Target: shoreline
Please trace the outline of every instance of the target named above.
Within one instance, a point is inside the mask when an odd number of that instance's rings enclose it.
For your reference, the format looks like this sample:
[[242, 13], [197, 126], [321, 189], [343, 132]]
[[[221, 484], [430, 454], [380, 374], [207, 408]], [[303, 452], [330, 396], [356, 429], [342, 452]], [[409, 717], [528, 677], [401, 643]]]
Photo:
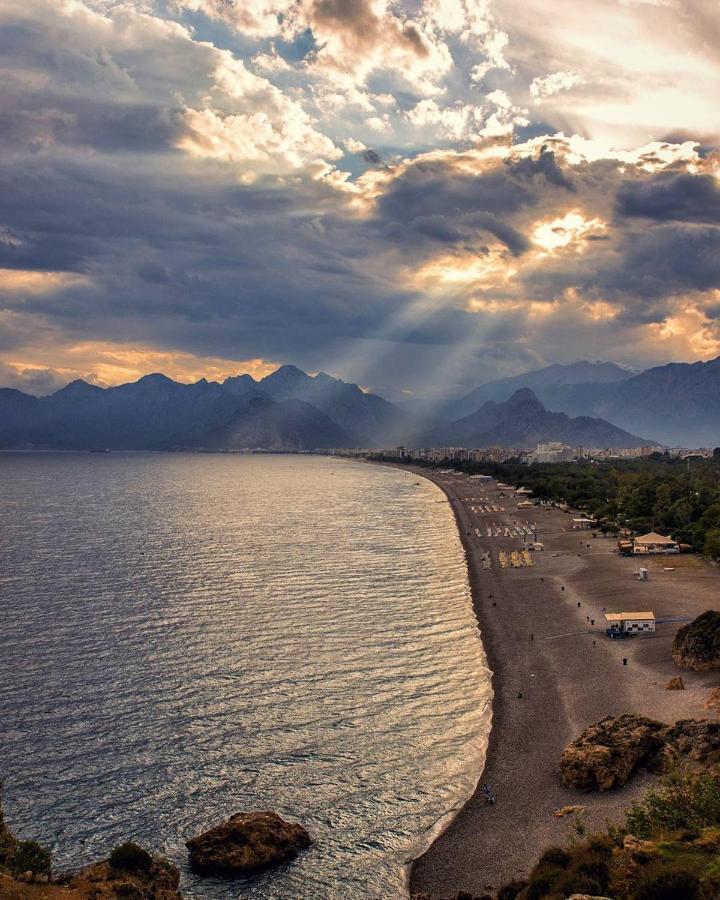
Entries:
[[[430, 480], [443, 491], [451, 505], [466, 559], [472, 603], [491, 677], [492, 715], [484, 766], [465, 805], [440, 820], [427, 848], [407, 867], [410, 894], [445, 899], [463, 891], [479, 897], [527, 874], [545, 847], [567, 843], [574, 833], [575, 816], [555, 817], [556, 809], [580, 804], [584, 823], [589, 829], [602, 828], [606, 819], [620, 821], [627, 806], [647, 789], [652, 777], [640, 772], [626, 787], [603, 794], [584, 794], [563, 786], [558, 766], [563, 747], [586, 727], [606, 715], [634, 712], [670, 722], [682, 718], [717, 718], [703, 707], [717, 674], [682, 671], [686, 691], [665, 691], [665, 682], [681, 672], [670, 659], [670, 645], [680, 623], [659, 625], [656, 635], [615, 642], [605, 637], [602, 610], [654, 608], [656, 615], [693, 618], [712, 606], [718, 575], [696, 557], [654, 558], [643, 563], [650, 568], [650, 588], [632, 577], [638, 562], [616, 556], [614, 540], [572, 530], [569, 514], [547, 507], [518, 511], [512, 490], [500, 499], [496, 484], [410, 465], [384, 463]], [[499, 569], [497, 551], [522, 548], [522, 539], [477, 537], [475, 528], [527, 519], [535, 520], [546, 550], [535, 552], [533, 568]], [[488, 496], [505, 511], [479, 515], [471, 497]], [[480, 788], [480, 782], [491, 783], [497, 805], [488, 805]], [[483, 568], [482, 559], [489, 551], [493, 568]], [[676, 597], [680, 578], [686, 596]], [[680, 571], [666, 572], [666, 564]]]

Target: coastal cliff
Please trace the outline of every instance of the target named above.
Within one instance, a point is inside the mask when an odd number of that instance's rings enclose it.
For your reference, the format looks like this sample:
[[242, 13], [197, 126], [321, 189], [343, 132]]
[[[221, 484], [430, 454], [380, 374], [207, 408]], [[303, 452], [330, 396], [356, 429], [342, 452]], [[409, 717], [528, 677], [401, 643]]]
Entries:
[[51, 867], [51, 854], [37, 842], [18, 839], [4, 821], [2, 807], [0, 804], [0, 898], [6, 900], [99, 900], [183, 900], [179, 889], [180, 871], [166, 859], [151, 854], [132, 843], [123, 844], [113, 850], [108, 859], [87, 866], [74, 873], [54, 877]]

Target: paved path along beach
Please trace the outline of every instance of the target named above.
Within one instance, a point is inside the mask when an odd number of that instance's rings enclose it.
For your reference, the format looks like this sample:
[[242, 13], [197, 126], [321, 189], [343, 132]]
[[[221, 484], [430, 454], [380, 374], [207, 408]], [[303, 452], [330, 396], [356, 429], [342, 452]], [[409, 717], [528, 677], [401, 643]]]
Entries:
[[[588, 725], [607, 715], [634, 712], [670, 722], [685, 717], [716, 717], [704, 707], [711, 688], [718, 684], [718, 673], [682, 672], [686, 691], [666, 691], [667, 680], [680, 673], [670, 657], [672, 638], [682, 622], [658, 624], [656, 634], [617, 642], [605, 637], [603, 611], [652, 610], [657, 617], [691, 618], [718, 605], [719, 573], [694, 556], [652, 557], [641, 562], [650, 572], [646, 583], [635, 578], [639, 560], [617, 556], [615, 540], [572, 529], [572, 515], [553, 508], [518, 509], [513, 490], [502, 491], [477, 479], [412, 468], [440, 485], [453, 505], [467, 555], [475, 609], [493, 678], [493, 722], [485, 768], [476, 792], [449, 827], [412, 866], [411, 892], [435, 897], [453, 897], [461, 890], [478, 896], [527, 873], [544, 847], [565, 843], [574, 832], [574, 816], [555, 817], [555, 811], [567, 805], [584, 805], [583, 820], [588, 827], [601, 827], [606, 819], [619, 820], [630, 801], [648, 787], [650, 776], [640, 774], [624, 789], [603, 794], [583, 794], [563, 786], [558, 770], [562, 748]], [[498, 552], [523, 549], [523, 537], [487, 537], [487, 527], [527, 521], [535, 522], [544, 550], [532, 553], [533, 567], [499, 568]], [[489, 805], [480, 787], [489, 783], [497, 803]], [[483, 497], [505, 510], [482, 513]]]

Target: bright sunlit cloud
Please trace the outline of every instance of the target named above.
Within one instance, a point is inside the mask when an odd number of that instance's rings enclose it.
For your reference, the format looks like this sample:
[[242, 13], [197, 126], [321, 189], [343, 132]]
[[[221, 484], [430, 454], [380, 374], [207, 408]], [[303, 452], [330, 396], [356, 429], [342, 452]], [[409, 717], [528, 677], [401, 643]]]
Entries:
[[692, 4], [590, 0], [246, 0], [242, 3], [222, 0], [7, 0], [0, 11], [4, 117], [0, 143], [0, 382], [50, 385], [79, 374], [110, 384], [157, 368], [179, 379], [218, 378], [245, 368], [253, 374], [283, 361], [335, 373], [398, 397], [428, 385], [442, 390], [552, 362], [589, 356], [635, 365], [714, 355], [718, 347], [720, 260], [720, 58], [713, 35], [720, 33], [720, 9], [710, 0]]

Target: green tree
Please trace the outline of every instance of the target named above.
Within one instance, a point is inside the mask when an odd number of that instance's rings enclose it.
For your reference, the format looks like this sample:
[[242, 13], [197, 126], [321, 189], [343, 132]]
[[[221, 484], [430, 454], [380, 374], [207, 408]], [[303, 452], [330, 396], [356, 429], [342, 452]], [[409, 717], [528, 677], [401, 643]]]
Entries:
[[705, 555], [711, 558], [716, 559], [720, 558], [720, 528], [714, 528], [706, 532], [703, 550]]

